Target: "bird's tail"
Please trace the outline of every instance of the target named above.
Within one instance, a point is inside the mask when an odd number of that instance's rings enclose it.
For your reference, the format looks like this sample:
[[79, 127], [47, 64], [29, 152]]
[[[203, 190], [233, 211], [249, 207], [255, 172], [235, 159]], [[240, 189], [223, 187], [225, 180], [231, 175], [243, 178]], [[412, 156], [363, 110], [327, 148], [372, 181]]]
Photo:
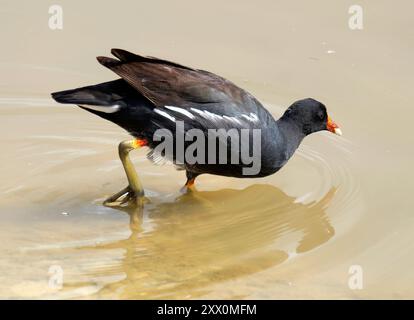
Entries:
[[53, 99], [59, 103], [68, 104], [76, 104], [86, 109], [106, 113], [114, 113], [120, 110], [125, 104], [125, 98], [130, 96], [131, 92], [133, 89], [121, 79], [114, 81], [68, 90], [51, 93]]

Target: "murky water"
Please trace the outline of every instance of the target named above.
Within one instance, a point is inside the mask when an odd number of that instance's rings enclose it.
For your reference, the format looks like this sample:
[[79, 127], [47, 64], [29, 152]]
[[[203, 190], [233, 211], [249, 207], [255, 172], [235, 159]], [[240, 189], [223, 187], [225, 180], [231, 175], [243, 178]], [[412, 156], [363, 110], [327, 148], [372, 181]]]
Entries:
[[[0, 168], [0, 298], [310, 298], [414, 298], [412, 230], [414, 226], [412, 189], [413, 136], [410, 132], [413, 70], [412, 58], [414, 39], [409, 1], [394, 5], [390, 16], [390, 4], [361, 1], [365, 16], [363, 31], [351, 31], [348, 27], [348, 1], [328, 1], [280, 3], [265, 2], [259, 7], [236, 2], [211, 2], [201, 5], [193, 2], [130, 4], [127, 10], [114, 4], [61, 2], [64, 12], [64, 30], [51, 31], [47, 24], [49, 2], [41, 1], [28, 5], [7, 0], [0, 11], [2, 40], [7, 46], [0, 59], [0, 133], [1, 137]], [[119, 47], [214, 71], [234, 81], [257, 96], [276, 117], [295, 99], [311, 96], [325, 102], [332, 117], [343, 127], [344, 138], [321, 132], [305, 139], [297, 153], [279, 173], [263, 179], [235, 179], [205, 175], [197, 179], [198, 192], [182, 195], [179, 190], [185, 181], [184, 174], [168, 166], [155, 166], [146, 159], [144, 149], [132, 155], [150, 201], [142, 208], [120, 210], [103, 207], [101, 203], [106, 197], [125, 186], [126, 180], [117, 153], [117, 144], [128, 136], [120, 128], [78, 108], [55, 104], [49, 97], [49, 92], [109, 80], [116, 77], [96, 63], [94, 56], [108, 54], [110, 47]], [[349, 268], [354, 265], [362, 266], [363, 290], [353, 290], [348, 286]], [[54, 282], [57, 274], [63, 276], [62, 288]], [[198, 15], [187, 15], [193, 9]]]

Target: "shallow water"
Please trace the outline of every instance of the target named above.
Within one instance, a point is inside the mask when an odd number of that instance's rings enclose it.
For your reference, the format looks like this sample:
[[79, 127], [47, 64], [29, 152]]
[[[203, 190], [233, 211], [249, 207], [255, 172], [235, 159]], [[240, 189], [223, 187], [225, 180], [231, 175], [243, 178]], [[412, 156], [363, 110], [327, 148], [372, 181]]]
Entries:
[[[63, 1], [64, 30], [52, 31], [47, 28], [48, 1], [25, 6], [7, 0], [0, 13], [3, 27], [0, 32], [8, 48], [0, 60], [0, 133], [1, 137], [0, 170], [0, 297], [7, 298], [333, 298], [414, 298], [412, 227], [413, 154], [410, 127], [413, 65], [411, 61], [414, 41], [409, 1], [393, 7], [394, 20], [386, 19], [389, 9], [386, 3], [361, 2], [365, 13], [364, 31], [348, 30], [348, 1], [338, 1], [333, 4], [326, 1], [283, 3], [264, 2], [260, 8], [237, 2], [198, 4], [188, 2], [172, 5], [154, 1], [149, 4], [130, 4], [126, 10], [115, 5], [79, 4]], [[108, 54], [110, 47], [120, 47], [217, 72], [250, 91], [277, 117], [295, 99], [311, 96], [324, 102], [333, 118], [342, 126], [344, 138], [321, 132], [306, 138], [297, 153], [279, 173], [263, 179], [235, 179], [205, 175], [197, 179], [197, 193], [181, 194], [180, 189], [185, 180], [184, 174], [168, 166], [155, 166], [146, 159], [144, 149], [132, 155], [149, 199], [143, 208], [121, 210], [102, 206], [102, 200], [125, 186], [126, 180], [117, 153], [117, 144], [128, 137], [120, 128], [73, 106], [58, 105], [49, 98], [49, 92], [105, 81], [116, 78], [94, 61], [93, 56]], [[363, 290], [352, 290], [348, 285], [352, 265], [362, 266]], [[62, 270], [63, 282], [61, 287], [51, 283], [56, 270]], [[183, 16], [189, 7], [197, 8], [198, 15]]]

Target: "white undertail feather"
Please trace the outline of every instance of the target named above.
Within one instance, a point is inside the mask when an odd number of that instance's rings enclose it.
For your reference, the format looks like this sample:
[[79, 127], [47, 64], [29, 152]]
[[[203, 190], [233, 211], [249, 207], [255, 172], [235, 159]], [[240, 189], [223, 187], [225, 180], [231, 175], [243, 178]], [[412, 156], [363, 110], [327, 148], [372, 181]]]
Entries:
[[121, 107], [118, 105], [105, 106], [91, 105], [80, 105], [81, 107], [97, 111], [105, 113], [114, 113], [119, 111]]

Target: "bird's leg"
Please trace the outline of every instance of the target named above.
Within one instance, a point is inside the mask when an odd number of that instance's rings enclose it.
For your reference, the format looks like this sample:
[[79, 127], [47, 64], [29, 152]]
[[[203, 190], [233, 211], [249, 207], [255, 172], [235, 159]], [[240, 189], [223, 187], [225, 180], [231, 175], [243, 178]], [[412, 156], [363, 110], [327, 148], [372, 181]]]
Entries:
[[183, 192], [192, 191], [195, 189], [194, 184], [195, 184], [195, 180], [198, 175], [188, 171], [186, 172], [187, 180], [185, 184], [182, 188], [181, 191]]
[[[128, 181], [129, 185], [117, 193], [110, 197], [104, 201], [104, 205], [111, 206], [123, 204], [132, 200], [139, 202], [144, 198], [144, 190], [137, 174], [134, 167], [132, 162], [129, 157], [129, 152], [133, 150], [146, 145], [146, 140], [134, 139], [132, 140], [127, 140], [120, 143], [118, 149], [120, 158], [124, 168]], [[122, 200], [118, 200], [124, 196], [125, 196]]]

